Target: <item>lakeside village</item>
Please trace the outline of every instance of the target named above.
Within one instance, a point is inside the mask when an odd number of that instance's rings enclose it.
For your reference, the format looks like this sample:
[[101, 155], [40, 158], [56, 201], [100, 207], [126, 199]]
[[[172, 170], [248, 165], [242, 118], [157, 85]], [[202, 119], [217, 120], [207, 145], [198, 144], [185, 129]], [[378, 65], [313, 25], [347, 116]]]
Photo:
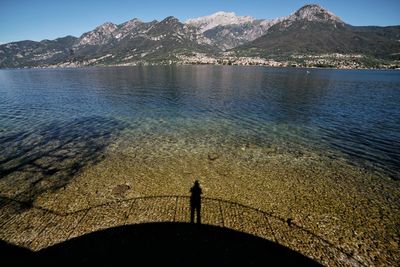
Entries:
[[359, 54], [339, 54], [339, 53], [315, 55], [293, 55], [287, 58], [275, 59], [269, 59], [258, 57], [235, 56], [232, 52], [225, 52], [222, 57], [217, 58], [200, 53], [197, 53], [190, 56], [181, 55], [177, 57], [182, 64], [204, 64], [227, 65], [257, 65], [275, 67], [313, 67], [345, 69], [400, 69], [400, 61], [389, 61], [391, 62], [378, 61]]
[[335, 53], [315, 55], [290, 55], [285, 58], [281, 57], [278, 59], [274, 58], [264, 58], [257, 56], [241, 56], [237, 55], [232, 52], [225, 52], [217, 56], [210, 55], [203, 53], [194, 53], [178, 54], [173, 56], [169, 59], [155, 60], [135, 59], [132, 57], [122, 59], [121, 62], [114, 62], [114, 55], [110, 54], [97, 58], [81, 61], [70, 61], [52, 65], [46, 65], [38, 68], [55, 68], [60, 67], [64, 68], [73, 67], [100, 66], [136, 66], [141, 65], [145, 66], [152, 65], [233, 65], [248, 66], [253, 65], [257, 66], [280, 67], [295, 67], [318, 68], [353, 69], [393, 69], [400, 70], [400, 60], [394, 60], [388, 61], [384, 60], [380, 60], [359, 54], [345, 54]]

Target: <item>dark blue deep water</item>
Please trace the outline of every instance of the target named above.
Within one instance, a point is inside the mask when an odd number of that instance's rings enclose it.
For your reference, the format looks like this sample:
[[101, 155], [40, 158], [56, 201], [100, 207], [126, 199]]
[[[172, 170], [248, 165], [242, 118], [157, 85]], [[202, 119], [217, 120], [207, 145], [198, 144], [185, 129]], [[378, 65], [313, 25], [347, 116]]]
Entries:
[[322, 154], [327, 153], [331, 156], [344, 158], [354, 164], [400, 180], [400, 71], [338, 70], [311, 69], [309, 74], [304, 69], [216, 66], [164, 66], [150, 67], [119, 67], [96, 68], [0, 70], [0, 170], [11, 172], [12, 168], [1, 167], [13, 158], [13, 154], [20, 155], [31, 151], [24, 151], [24, 136], [40, 135], [40, 139], [30, 138], [29, 148], [41, 145], [54, 136], [65, 139], [79, 137], [81, 141], [89, 147], [93, 138], [107, 139], [118, 131], [140, 132], [184, 135], [186, 139], [193, 134], [193, 145], [199, 135], [215, 136], [215, 140], [223, 142], [227, 140], [248, 141], [261, 145], [275, 143], [286, 146], [310, 148]]

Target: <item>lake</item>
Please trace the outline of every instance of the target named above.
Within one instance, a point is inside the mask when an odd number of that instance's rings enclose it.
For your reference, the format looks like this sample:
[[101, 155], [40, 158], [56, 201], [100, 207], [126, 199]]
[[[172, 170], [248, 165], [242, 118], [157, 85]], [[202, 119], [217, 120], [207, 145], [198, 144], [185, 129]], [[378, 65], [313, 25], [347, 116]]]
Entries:
[[[400, 76], [398, 71], [308, 69], [220, 66], [140, 66], [95, 68], [0, 70], [0, 212], [38, 223], [43, 209], [58, 214], [82, 214], [78, 212], [111, 202], [124, 204], [126, 200], [134, 199], [153, 215], [160, 211], [168, 214], [169, 207], [183, 207], [185, 203], [169, 202], [168, 196], [187, 196], [194, 180], [199, 180], [205, 197], [225, 200], [250, 206], [296, 224], [356, 257], [367, 265], [395, 265], [399, 260], [398, 245], [400, 210]], [[222, 211], [211, 202], [205, 202], [202, 208], [206, 225]], [[241, 223], [243, 214], [233, 208], [225, 211]], [[10, 230], [0, 233], [8, 240], [14, 238], [14, 223], [9, 223]], [[11, 199], [24, 203], [20, 209], [15, 208]], [[144, 205], [143, 196], [149, 201]]]
[[361, 167], [396, 179], [400, 177], [400, 75], [399, 71], [337, 70], [311, 69], [308, 74], [305, 69], [290, 69], [250, 67], [191, 66], [168, 67], [132, 67], [63, 69], [0, 70], [0, 147], [3, 153], [0, 167], [9, 172], [13, 165], [7, 166], [8, 160], [20, 147], [21, 143], [39, 134], [42, 146], [47, 141], [80, 137], [85, 142], [95, 142], [88, 136], [115, 141], [119, 138], [135, 139], [158, 136], [162, 143], [164, 138], [177, 140], [174, 150], [193, 148], [206, 144], [212, 146], [245, 146], [251, 144], [270, 147], [294, 153], [302, 153], [307, 150], [346, 160]]

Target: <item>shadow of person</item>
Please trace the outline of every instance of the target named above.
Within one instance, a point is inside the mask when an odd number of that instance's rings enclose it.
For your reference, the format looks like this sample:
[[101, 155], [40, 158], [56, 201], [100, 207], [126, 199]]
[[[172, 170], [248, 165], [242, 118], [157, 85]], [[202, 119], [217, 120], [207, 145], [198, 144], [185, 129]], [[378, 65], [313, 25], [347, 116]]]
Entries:
[[119, 226], [94, 232], [59, 243], [36, 252], [31, 251], [0, 240], [0, 258], [1, 266], [53, 266], [61, 265], [76, 266], [93, 264], [103, 266], [126, 266], [126, 262], [131, 262], [135, 265], [166, 266], [188, 266], [188, 262], [192, 266], [305, 266], [309, 267], [320, 266], [317, 262], [295, 251], [276, 243], [253, 235], [222, 227], [202, 224], [158, 222]]
[[200, 186], [198, 181], [196, 180], [193, 186], [190, 190], [191, 194], [190, 199], [191, 217], [190, 215], [191, 221], [191, 223], [195, 223], [194, 222], [195, 212], [196, 214], [196, 222], [199, 224], [201, 224], [201, 198], [202, 190]]

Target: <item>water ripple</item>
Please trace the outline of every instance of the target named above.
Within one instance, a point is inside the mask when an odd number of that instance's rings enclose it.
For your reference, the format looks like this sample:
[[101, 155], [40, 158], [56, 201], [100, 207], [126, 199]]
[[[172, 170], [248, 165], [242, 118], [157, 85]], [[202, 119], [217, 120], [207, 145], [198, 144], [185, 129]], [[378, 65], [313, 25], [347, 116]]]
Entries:
[[[290, 69], [247, 67], [193, 66], [167, 67], [92, 68], [45, 70], [0, 70], [0, 141], [16, 149], [20, 143], [20, 138], [25, 139], [27, 134], [34, 134], [35, 130], [44, 138], [39, 129], [48, 127], [51, 121], [61, 122], [52, 133], [52, 137], [69, 138], [60, 127], [75, 129], [79, 126], [72, 121], [93, 117], [107, 117], [124, 122], [132, 133], [144, 133], [150, 135], [180, 136], [189, 140], [194, 147], [208, 139], [222, 143], [240, 146], [247, 143], [269, 146], [274, 143], [280, 147], [291, 146], [294, 150], [312, 149], [321, 154], [329, 153], [353, 163], [391, 176], [396, 179], [400, 178], [400, 94], [400, 75], [394, 71], [355, 71], [313, 70], [307, 75], [303, 69]], [[98, 130], [94, 126], [80, 131], [81, 136], [91, 136], [91, 131]], [[114, 127], [104, 122], [96, 127]], [[6, 157], [15, 152], [2, 152], [2, 158]], [[77, 141], [82, 137], [73, 136]]]

